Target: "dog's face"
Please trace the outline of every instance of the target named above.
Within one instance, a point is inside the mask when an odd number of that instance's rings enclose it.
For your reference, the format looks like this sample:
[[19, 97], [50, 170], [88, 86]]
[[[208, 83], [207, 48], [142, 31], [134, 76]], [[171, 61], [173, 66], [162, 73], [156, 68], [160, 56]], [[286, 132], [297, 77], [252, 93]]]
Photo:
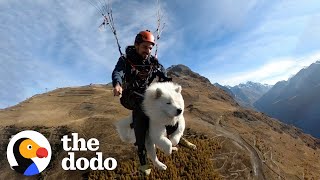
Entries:
[[177, 85], [172, 86], [174, 87], [167, 87], [167, 89], [157, 88], [154, 95], [155, 100], [154, 101], [156, 105], [154, 106], [159, 107], [159, 111], [172, 118], [179, 115], [183, 114], [184, 108], [184, 102], [183, 98], [181, 94], [181, 86]]
[[163, 82], [159, 83], [154, 83], [150, 85], [147, 89], [145, 93], [145, 97], [143, 103], [143, 109], [147, 116], [149, 116], [150, 120], [150, 121], [154, 121], [163, 122], [169, 119], [167, 119], [167, 118], [171, 119], [175, 117], [179, 117], [183, 115], [184, 109], [184, 101], [181, 92], [182, 89], [180, 85], [172, 83], [173, 82]]

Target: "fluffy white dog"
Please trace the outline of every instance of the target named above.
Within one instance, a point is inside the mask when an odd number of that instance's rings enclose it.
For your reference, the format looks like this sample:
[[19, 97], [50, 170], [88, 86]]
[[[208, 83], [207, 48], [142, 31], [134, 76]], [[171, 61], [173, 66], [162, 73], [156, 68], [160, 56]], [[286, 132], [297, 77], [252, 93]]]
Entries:
[[[156, 153], [156, 146], [160, 148], [166, 155], [170, 155], [172, 152], [172, 150], [178, 150], [176, 146], [179, 142], [183, 134], [185, 127], [185, 121], [183, 116], [184, 108], [184, 101], [181, 92], [182, 89], [180, 85], [175, 84], [171, 82], [164, 82], [160, 83], [154, 83], [149, 86], [146, 91], [143, 103], [143, 108], [146, 115], [150, 118], [149, 125], [149, 130], [146, 136], [146, 146], [147, 152], [153, 163], [156, 167], [162, 170], [166, 170], [167, 166], [158, 160]], [[118, 132], [122, 141], [131, 143], [135, 143], [135, 137], [134, 130], [129, 126], [132, 122], [132, 118], [131, 116], [127, 118], [119, 121], [115, 124]], [[173, 133], [168, 136], [166, 130], [165, 126], [170, 125], [174, 126], [178, 122], [178, 127]], [[193, 148], [196, 146], [190, 143]]]

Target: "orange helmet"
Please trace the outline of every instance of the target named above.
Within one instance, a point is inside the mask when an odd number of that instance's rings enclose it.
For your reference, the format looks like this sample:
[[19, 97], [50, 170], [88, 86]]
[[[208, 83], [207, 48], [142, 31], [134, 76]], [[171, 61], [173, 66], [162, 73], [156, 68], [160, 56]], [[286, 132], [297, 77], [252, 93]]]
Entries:
[[153, 44], [154, 46], [155, 42], [155, 39], [152, 33], [148, 30], [144, 31], [142, 31], [137, 34], [135, 39], [135, 43], [139, 44], [143, 42], [149, 42]]

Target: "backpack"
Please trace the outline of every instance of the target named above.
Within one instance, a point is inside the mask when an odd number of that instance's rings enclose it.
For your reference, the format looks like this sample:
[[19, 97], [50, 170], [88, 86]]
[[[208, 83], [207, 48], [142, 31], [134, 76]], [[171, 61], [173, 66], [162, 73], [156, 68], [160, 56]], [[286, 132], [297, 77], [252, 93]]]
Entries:
[[136, 107], [136, 94], [134, 94], [134, 91], [126, 88], [122, 91], [122, 95], [120, 99], [120, 103], [127, 109], [132, 110]]

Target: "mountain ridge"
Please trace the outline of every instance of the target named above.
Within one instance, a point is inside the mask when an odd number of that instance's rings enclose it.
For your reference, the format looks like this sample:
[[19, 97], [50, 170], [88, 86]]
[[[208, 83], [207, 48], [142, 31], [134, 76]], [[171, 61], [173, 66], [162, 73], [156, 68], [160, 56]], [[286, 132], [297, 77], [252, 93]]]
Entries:
[[[320, 149], [320, 141], [296, 128], [282, 123], [259, 112], [242, 108], [231, 96], [221, 89], [213, 85], [203, 77], [187, 68], [177, 72], [173, 70], [180, 66], [168, 70], [168, 74], [172, 77], [174, 82], [182, 85], [182, 92], [185, 102], [185, 115], [187, 129], [185, 133], [186, 138], [198, 146], [198, 151], [191, 151], [179, 145], [179, 151], [166, 158], [159, 151], [159, 158], [163, 158], [168, 166], [168, 171], [158, 171], [154, 168], [151, 174], [151, 179], [176, 177], [181, 178], [192, 178], [231, 179], [236, 177], [246, 179], [277, 179], [281, 177], [287, 179], [298, 179], [304, 177], [319, 179], [320, 175], [315, 172], [320, 172], [320, 163], [313, 160], [319, 159]], [[34, 178], [49, 178], [53, 179], [64, 178], [74, 179], [84, 176], [94, 178], [119, 178], [123, 176], [129, 178], [137, 178], [137, 162], [135, 148], [132, 144], [128, 144], [121, 142], [114, 128], [113, 123], [120, 119], [128, 116], [131, 113], [120, 105], [118, 97], [113, 97], [111, 85], [94, 85], [60, 88], [46, 93], [34, 96], [14, 106], [0, 112], [0, 134], [3, 138], [0, 147], [0, 161], [5, 165], [5, 145], [11, 135], [24, 129], [35, 129], [46, 135], [53, 148], [52, 166], [44, 173]], [[101, 142], [99, 150], [104, 154], [116, 158], [119, 162], [119, 167], [115, 172], [103, 171], [88, 171], [86, 175], [80, 171], [63, 171], [59, 165], [61, 160], [68, 154], [61, 149], [60, 139], [62, 135], [72, 132], [78, 132], [80, 136], [87, 139], [95, 137]], [[0, 166], [1, 178], [21, 178], [7, 166]], [[75, 156], [93, 157], [91, 152], [78, 152]], [[209, 164], [204, 167], [200, 164]]]
[[320, 87], [320, 66], [318, 63], [314, 63], [309, 66], [300, 70], [298, 73], [286, 81], [282, 81], [277, 83], [274, 87], [257, 101], [254, 105], [257, 109], [268, 114], [269, 115], [277, 118], [286, 123], [292, 124], [304, 129], [305, 132], [310, 133], [317, 137], [320, 137], [320, 133], [316, 127], [320, 126], [319, 118], [320, 114], [318, 110], [320, 107], [320, 99], [319, 95]]
[[272, 85], [258, 83], [256, 82], [248, 81], [245, 83], [241, 83], [237, 85], [233, 86], [223, 86], [217, 83], [213, 84], [223, 89], [233, 97], [241, 106], [254, 109], [254, 103], [266, 93], [272, 86]]

